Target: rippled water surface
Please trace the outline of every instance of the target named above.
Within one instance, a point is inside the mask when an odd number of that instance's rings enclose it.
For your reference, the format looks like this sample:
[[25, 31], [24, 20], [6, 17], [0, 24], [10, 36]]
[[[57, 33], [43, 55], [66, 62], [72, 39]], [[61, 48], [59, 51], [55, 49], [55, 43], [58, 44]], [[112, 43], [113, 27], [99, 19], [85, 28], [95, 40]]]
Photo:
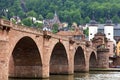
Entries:
[[51, 75], [49, 79], [8, 79], [11, 80], [120, 80], [120, 72], [91, 72], [89, 73], [76, 73], [73, 75]]

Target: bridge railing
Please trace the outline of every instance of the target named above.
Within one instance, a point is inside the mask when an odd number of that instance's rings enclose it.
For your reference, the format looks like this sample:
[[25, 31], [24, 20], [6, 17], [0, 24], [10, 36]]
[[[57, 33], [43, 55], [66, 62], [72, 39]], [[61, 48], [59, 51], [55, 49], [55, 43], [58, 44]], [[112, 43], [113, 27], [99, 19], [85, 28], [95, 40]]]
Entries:
[[69, 41], [69, 38], [67, 37], [55, 34], [51, 33], [53, 32], [47, 31], [43, 31], [44, 35], [47, 35], [57, 39], [61, 39], [64, 40]]
[[36, 34], [42, 34], [44, 32], [42, 30], [31, 27], [26, 26], [18, 24], [15, 24], [8, 20], [0, 19], [0, 25], [3, 26], [9, 27], [13, 29], [21, 31], [28, 32]]
[[15, 25], [17, 24], [13, 24], [13, 29], [14, 29], [22, 31], [28, 32], [36, 34], [40, 34], [44, 32], [42, 30], [31, 27], [26, 26], [22, 25], [17, 25], [19, 24]]

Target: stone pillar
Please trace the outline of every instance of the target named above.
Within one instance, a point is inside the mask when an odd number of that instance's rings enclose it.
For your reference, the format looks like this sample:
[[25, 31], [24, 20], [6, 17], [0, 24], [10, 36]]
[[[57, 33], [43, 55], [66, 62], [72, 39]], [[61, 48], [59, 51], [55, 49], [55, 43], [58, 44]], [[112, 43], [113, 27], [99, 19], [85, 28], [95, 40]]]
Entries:
[[98, 65], [97, 63], [98, 66], [96, 67], [101, 68], [109, 68], [109, 56], [108, 52], [109, 54], [109, 49], [99, 49], [97, 50], [97, 54], [98, 60], [97, 61]]
[[85, 56], [84, 54], [85, 59], [85, 63], [84, 68], [80, 71], [85, 72], [89, 72], [89, 55], [88, 54], [90, 53], [89, 48], [85, 48], [84, 51]]
[[85, 67], [83, 71], [84, 72], [89, 72], [89, 63], [90, 62], [86, 61]]
[[49, 76], [49, 66], [48, 55], [49, 57], [48, 53], [49, 49], [48, 51], [47, 47], [45, 48], [44, 46], [43, 52], [44, 50], [43, 54], [43, 58], [42, 71], [42, 78], [48, 78]]
[[8, 47], [10, 47], [6, 44], [8, 44], [8, 41], [4, 41], [0, 40], [0, 80], [8, 80], [8, 53], [9, 52], [8, 49], [9, 51]]
[[8, 37], [8, 33], [10, 29], [9, 27], [3, 26], [0, 25], [0, 80], [8, 80], [8, 62], [9, 58], [8, 60], [9, 50]]
[[70, 44], [70, 45], [69, 49], [70, 47], [69, 52], [69, 72], [68, 70], [69, 73], [67, 74], [74, 74], [74, 55], [75, 51], [74, 46], [73, 44]]
[[43, 63], [42, 70], [42, 78], [48, 78], [49, 76], [49, 64], [45, 63]]
[[43, 58], [42, 71], [42, 78], [48, 78], [49, 76], [49, 60], [48, 62], [49, 58], [48, 56], [50, 56], [49, 49], [50, 49], [49, 46], [49, 40], [51, 37], [49, 34], [48, 36], [45, 30], [43, 38]]

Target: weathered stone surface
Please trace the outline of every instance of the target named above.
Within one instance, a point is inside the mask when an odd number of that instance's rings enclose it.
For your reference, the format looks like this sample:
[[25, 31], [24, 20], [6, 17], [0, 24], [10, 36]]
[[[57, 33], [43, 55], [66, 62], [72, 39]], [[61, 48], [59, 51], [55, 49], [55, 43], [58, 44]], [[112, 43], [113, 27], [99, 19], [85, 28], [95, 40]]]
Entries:
[[[36, 29], [23, 27], [23, 26], [16, 25], [11, 23], [12, 22], [7, 22], [0, 20], [1, 21], [0, 24], [1, 26], [10, 27], [9, 32], [7, 32], [7, 27], [4, 31], [5, 34], [4, 35], [0, 29], [0, 80], [8, 80], [8, 77], [37, 77], [48, 78], [50, 73], [57, 74], [73, 74], [75, 70], [73, 69], [76, 69], [76, 71], [89, 71], [89, 63], [91, 55], [94, 51], [95, 56], [91, 58], [95, 59], [97, 55], [95, 52], [97, 51], [91, 46], [87, 46], [86, 48], [86, 41], [84, 40], [78, 40], [71, 43], [70, 42], [69, 38], [58, 35], [53, 34], [49, 32], [47, 32], [46, 37], [45, 37], [43, 32]], [[75, 57], [76, 54], [80, 56], [82, 57]], [[78, 49], [78, 53], [77, 51]], [[76, 63], [75, 61], [76, 59]]]

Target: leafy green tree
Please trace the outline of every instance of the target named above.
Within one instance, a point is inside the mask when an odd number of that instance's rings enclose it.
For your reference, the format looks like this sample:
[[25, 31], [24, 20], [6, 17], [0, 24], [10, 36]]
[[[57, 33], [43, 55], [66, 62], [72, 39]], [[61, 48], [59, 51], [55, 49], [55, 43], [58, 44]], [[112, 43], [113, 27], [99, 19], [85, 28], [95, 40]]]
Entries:
[[89, 34], [89, 28], [88, 27], [84, 30], [84, 33], [87, 37]]
[[58, 29], [59, 25], [57, 24], [53, 24], [53, 28], [52, 31], [53, 33], [57, 33], [58, 31]]
[[120, 19], [118, 15], [115, 15], [115, 17], [114, 15], [112, 19], [114, 23], [119, 23], [120, 21]]
[[27, 16], [33, 17], [37, 18], [37, 14], [33, 9], [31, 12], [30, 10], [27, 14]]
[[39, 20], [43, 20], [44, 19], [42, 15], [40, 13], [39, 18]]
[[40, 29], [42, 29], [43, 25], [43, 23], [37, 23], [39, 22], [35, 23], [34, 22], [34, 26]]
[[85, 23], [89, 23], [90, 22], [90, 18], [88, 17], [89, 16], [85, 17]]
[[53, 13], [48, 13], [46, 16], [47, 19], [52, 19], [54, 15]]
[[[0, 0], [0, 14], [1, 18], [3, 15], [5, 18], [6, 14], [4, 11], [6, 9], [8, 9], [8, 15], [7, 13], [8, 18], [11, 18], [13, 16], [18, 16], [23, 19], [26, 18], [26, 13], [27, 13], [28, 16], [35, 17], [40, 20], [41, 20], [45, 19], [43, 18], [52, 19], [54, 15], [54, 13], [56, 10], [61, 21], [62, 22], [68, 22], [70, 26], [73, 22], [76, 22], [78, 24], [83, 24], [88, 23], [89, 19], [92, 19], [93, 13], [94, 10], [94, 15], [96, 20], [101, 23], [104, 23], [104, 21], [108, 14], [109, 14], [113, 21], [114, 23], [119, 22], [120, 14], [120, 0], [23, 0], [24, 6], [24, 7], [21, 4], [20, 0]], [[24, 8], [27, 9], [27, 10], [25, 13]]]
[[29, 27], [33, 25], [33, 23], [31, 19], [30, 18], [26, 18], [22, 20], [22, 23], [27, 26], [29, 26]]
[[99, 18], [99, 22], [102, 24], [106, 21], [102, 18]]

